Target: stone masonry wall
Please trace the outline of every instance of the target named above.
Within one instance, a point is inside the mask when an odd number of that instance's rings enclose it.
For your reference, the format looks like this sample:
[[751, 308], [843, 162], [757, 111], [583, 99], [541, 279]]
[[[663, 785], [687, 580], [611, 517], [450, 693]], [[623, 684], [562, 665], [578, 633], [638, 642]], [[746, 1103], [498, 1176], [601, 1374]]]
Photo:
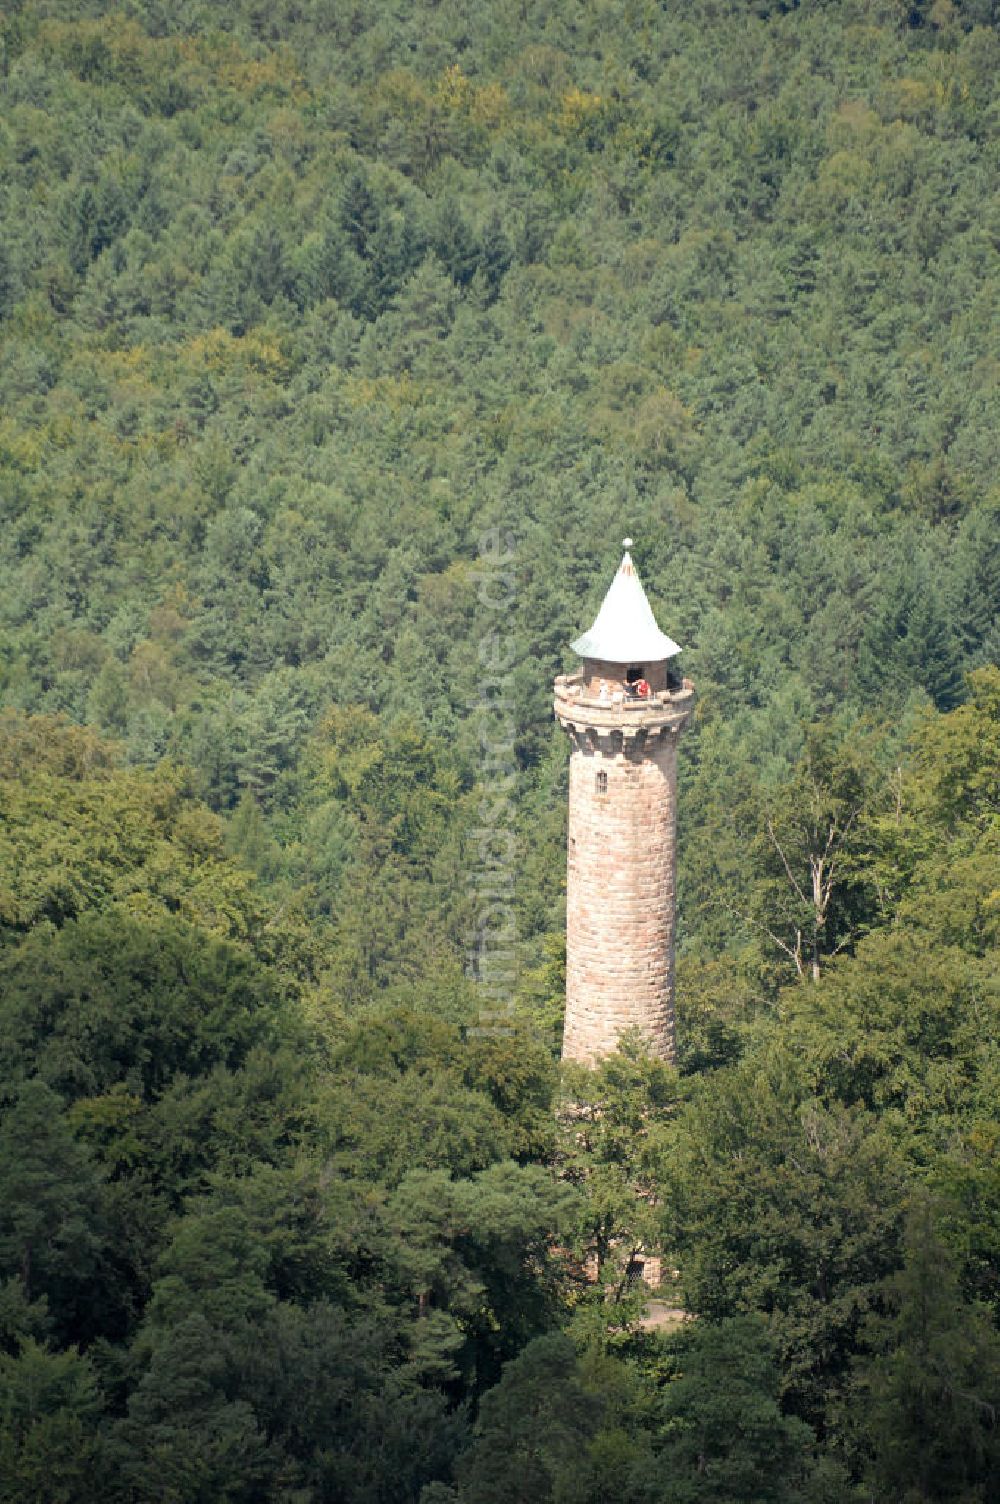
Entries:
[[625, 740], [619, 735], [573, 731], [570, 765], [567, 897], [567, 1001], [563, 1057], [590, 1062], [613, 1051], [623, 1030], [638, 1027], [658, 1055], [674, 1058], [673, 978], [675, 877], [677, 731], [672, 727], [652, 736]]

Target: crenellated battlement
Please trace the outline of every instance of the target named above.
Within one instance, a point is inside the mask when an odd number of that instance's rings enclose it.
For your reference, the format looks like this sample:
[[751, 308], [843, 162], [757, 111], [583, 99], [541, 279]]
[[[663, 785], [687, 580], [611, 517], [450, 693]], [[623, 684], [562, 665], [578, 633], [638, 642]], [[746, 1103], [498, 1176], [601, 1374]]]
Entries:
[[594, 693], [585, 672], [557, 676], [554, 686], [554, 715], [564, 729], [577, 735], [605, 736], [619, 734], [625, 739], [640, 737], [648, 738], [665, 733], [678, 734], [693, 710], [695, 695], [694, 684], [685, 678], [680, 689], [659, 691], [644, 698], [629, 697], [621, 684], [612, 688], [605, 697]]

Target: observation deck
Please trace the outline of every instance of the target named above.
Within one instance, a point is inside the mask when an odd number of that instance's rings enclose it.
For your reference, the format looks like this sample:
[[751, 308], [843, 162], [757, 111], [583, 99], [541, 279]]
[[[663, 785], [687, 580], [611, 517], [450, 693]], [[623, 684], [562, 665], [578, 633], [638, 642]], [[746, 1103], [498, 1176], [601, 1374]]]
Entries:
[[562, 727], [577, 736], [590, 734], [594, 737], [621, 735], [625, 742], [668, 733], [677, 734], [688, 718], [694, 706], [695, 690], [692, 681], [685, 678], [680, 689], [655, 691], [646, 697], [629, 697], [620, 684], [613, 685], [606, 697], [595, 693], [585, 672], [557, 676], [554, 685], [554, 714]]

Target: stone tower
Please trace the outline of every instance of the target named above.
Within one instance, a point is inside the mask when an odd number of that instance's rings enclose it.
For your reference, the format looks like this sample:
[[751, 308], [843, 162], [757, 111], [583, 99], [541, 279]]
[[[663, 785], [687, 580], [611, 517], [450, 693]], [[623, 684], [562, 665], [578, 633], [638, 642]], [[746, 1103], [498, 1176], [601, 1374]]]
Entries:
[[654, 1052], [671, 1060], [675, 1052], [673, 1006], [677, 741], [694, 705], [694, 685], [672, 673], [668, 663], [681, 649], [659, 629], [629, 553], [631, 539], [624, 539], [625, 554], [592, 628], [571, 645], [583, 660], [581, 671], [555, 679], [555, 716], [571, 738], [567, 884], [567, 982], [563, 1058], [591, 1063], [614, 1050], [623, 1030], [639, 1028]]

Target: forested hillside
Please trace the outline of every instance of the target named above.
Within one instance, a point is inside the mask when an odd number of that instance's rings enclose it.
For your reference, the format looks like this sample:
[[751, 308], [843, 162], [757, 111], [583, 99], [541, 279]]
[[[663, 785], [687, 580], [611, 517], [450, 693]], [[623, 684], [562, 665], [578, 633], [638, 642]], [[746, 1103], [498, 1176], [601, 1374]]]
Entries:
[[[660, 1504], [1000, 1500], [1000, 885], [1000, 381], [996, 110], [1000, 39], [992, 0], [622, 0], [372, 3], [34, 0], [0, 16], [0, 1500], [327, 1504]], [[551, 718], [551, 684], [610, 583], [623, 533], [699, 701], [681, 750], [677, 1070], [626, 1049], [596, 1072], [559, 1071], [567, 750]], [[483, 826], [509, 824], [515, 922], [512, 1013], [490, 1028], [470, 956], [482, 918]], [[664, 1250], [668, 1299], [695, 1318], [655, 1333], [641, 1326], [627, 1260], [640, 1247]]]

